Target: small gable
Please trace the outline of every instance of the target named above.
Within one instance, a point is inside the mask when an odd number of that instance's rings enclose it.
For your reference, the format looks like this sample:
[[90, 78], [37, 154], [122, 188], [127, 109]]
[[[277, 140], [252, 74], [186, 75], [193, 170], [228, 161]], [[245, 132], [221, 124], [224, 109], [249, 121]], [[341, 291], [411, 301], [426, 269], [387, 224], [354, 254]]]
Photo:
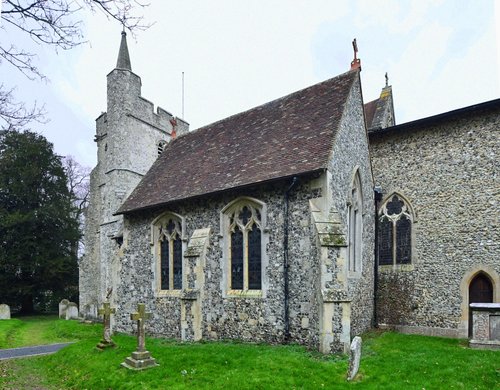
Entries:
[[395, 120], [393, 103], [392, 88], [391, 86], [385, 86], [382, 90], [379, 98], [365, 104], [364, 109], [366, 125], [368, 131], [389, 127], [395, 125]]

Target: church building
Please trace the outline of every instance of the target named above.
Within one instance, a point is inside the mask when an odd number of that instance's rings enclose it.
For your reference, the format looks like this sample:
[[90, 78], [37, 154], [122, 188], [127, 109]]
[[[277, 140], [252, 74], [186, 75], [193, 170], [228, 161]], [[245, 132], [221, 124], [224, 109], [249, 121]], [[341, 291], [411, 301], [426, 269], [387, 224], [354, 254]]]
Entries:
[[90, 203], [86, 217], [86, 253], [80, 264], [80, 311], [91, 319], [105, 300], [118, 308], [113, 329], [129, 333], [133, 330], [130, 314], [140, 302], [154, 315], [147, 325], [148, 334], [190, 341], [231, 339], [273, 343], [295, 342], [326, 353], [347, 351], [352, 337], [379, 325], [407, 332], [466, 337], [469, 329], [468, 302], [498, 302], [500, 298], [499, 260], [497, 131], [500, 121], [500, 99], [401, 125], [395, 125], [392, 90], [387, 84], [376, 101], [363, 104], [359, 59], [355, 57], [348, 72], [191, 132], [186, 122], [141, 97], [141, 80], [132, 70], [125, 34], [123, 32], [116, 68], [107, 75], [107, 111], [96, 119], [97, 164], [91, 175]]

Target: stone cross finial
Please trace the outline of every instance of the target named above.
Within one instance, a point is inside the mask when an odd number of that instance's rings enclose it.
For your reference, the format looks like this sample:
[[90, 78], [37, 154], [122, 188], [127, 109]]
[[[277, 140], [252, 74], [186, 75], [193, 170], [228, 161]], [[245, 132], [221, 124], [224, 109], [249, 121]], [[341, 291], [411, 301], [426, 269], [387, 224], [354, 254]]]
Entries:
[[103, 308], [98, 309], [98, 315], [103, 316], [104, 329], [103, 330], [103, 338], [97, 346], [98, 349], [104, 349], [108, 347], [111, 347], [115, 345], [111, 338], [111, 315], [116, 313], [116, 308], [111, 308], [110, 302], [103, 302]]
[[388, 74], [386, 71], [385, 76], [385, 85], [387, 88], [388, 84]]
[[130, 317], [132, 321], [137, 321], [137, 339], [138, 337], [137, 351], [133, 352], [131, 357], [126, 358], [122, 365], [123, 366], [129, 369], [139, 370], [146, 369], [151, 367], [158, 366], [154, 358], [152, 358], [150, 353], [145, 348], [145, 336], [144, 321], [151, 318], [151, 313], [146, 311], [145, 304], [139, 303], [137, 307], [137, 312], [131, 314]]
[[354, 58], [351, 62], [351, 70], [357, 69], [361, 70], [361, 64], [360, 59], [357, 58], [358, 48], [356, 38], [353, 39], [352, 43], [354, 54]]

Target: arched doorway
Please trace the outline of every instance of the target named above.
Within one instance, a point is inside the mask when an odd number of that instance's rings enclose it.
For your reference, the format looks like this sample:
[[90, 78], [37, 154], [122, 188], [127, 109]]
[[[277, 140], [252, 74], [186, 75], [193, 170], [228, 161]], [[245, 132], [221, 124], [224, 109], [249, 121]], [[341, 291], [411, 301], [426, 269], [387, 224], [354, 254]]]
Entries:
[[[480, 272], [472, 279], [469, 285], [469, 304], [474, 303], [493, 303], [493, 285], [490, 279], [484, 273]], [[472, 334], [472, 312], [469, 308], [469, 338]]]

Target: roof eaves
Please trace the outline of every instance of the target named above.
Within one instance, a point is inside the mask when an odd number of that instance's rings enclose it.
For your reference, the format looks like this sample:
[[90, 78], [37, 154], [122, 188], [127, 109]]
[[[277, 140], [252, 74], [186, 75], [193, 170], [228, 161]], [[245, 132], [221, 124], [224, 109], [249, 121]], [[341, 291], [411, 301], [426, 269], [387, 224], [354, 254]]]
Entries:
[[113, 214], [114, 216], [121, 215], [129, 215], [141, 211], [150, 210], [167, 206], [167, 205], [183, 201], [191, 200], [207, 196], [211, 196], [228, 192], [241, 190], [247, 188], [269, 184], [295, 177], [302, 177], [323, 172], [328, 168], [324, 167], [313, 170], [279, 177], [278, 177], [263, 181], [246, 184], [240, 186], [223, 189], [207, 193], [197, 194], [192, 196], [175, 199], [169, 201], [146, 205], [147, 206], [133, 208], [122, 210], [122, 206]]

